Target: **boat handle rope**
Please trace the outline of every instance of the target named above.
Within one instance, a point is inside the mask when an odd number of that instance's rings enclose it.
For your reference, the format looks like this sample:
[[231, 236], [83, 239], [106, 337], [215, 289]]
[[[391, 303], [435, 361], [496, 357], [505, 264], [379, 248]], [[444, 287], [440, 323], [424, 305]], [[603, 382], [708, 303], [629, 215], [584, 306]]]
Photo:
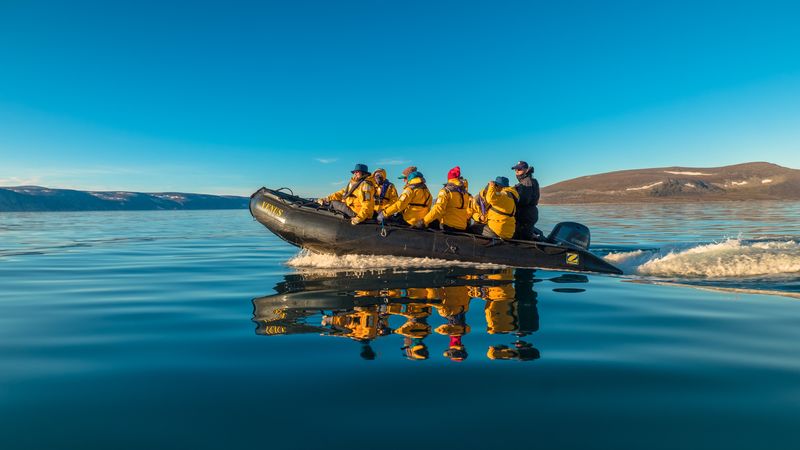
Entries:
[[445, 239], [445, 244], [447, 247], [444, 251], [443, 253], [446, 254], [451, 253], [455, 255], [456, 255], [458, 250], [458, 245], [453, 245], [448, 238]]
[[[283, 187], [276, 189], [275, 192], [280, 192], [284, 190], [288, 191], [291, 196], [294, 196], [294, 194], [292, 190], [290, 188], [286, 187]], [[274, 196], [277, 197], [282, 203], [287, 204], [289, 203], [281, 196]]]

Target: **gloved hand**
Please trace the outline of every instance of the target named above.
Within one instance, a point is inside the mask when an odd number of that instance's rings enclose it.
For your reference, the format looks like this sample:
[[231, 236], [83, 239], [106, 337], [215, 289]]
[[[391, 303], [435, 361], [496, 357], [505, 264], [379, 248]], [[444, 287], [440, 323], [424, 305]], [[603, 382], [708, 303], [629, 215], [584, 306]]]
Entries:
[[418, 228], [422, 229], [425, 228], [425, 224], [423, 220], [421, 219], [420, 219], [416, 221], [414, 225], [414, 228]]
[[351, 221], [352, 226], [353, 225], [356, 225], [362, 222], [362, 219], [358, 217], [354, 217]]
[[378, 222], [382, 222], [385, 220], [385, 216], [383, 212], [382, 211], [377, 215], [376, 219]]
[[319, 204], [324, 206], [325, 200], [324, 198], [319, 198], [315, 201]]

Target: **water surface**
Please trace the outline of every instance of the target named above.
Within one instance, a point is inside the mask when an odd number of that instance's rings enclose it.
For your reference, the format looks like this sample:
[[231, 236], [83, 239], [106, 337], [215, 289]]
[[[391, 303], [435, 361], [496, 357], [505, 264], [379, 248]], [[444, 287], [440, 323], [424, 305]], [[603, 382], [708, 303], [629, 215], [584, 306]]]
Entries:
[[[591, 226], [595, 251], [626, 267], [622, 277], [484, 267], [394, 258], [337, 258], [301, 254], [251, 220], [247, 211], [204, 211], [0, 214], [0, 440], [5, 448], [101, 448], [184, 447], [351, 448], [356, 445], [384, 448], [434, 447], [695, 448], [799, 448], [796, 426], [800, 411], [800, 341], [797, 269], [798, 203], [733, 203], [710, 205], [542, 207], [543, 230], [561, 220], [574, 219]], [[720, 275], [720, 270], [745, 257], [753, 261], [737, 273]], [[708, 288], [769, 291], [780, 295], [760, 295]]]

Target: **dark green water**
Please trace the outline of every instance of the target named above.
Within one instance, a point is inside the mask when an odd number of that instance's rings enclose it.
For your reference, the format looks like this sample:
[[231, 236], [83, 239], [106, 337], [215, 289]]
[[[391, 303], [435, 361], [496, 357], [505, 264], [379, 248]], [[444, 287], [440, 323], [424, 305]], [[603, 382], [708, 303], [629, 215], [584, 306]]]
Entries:
[[[598, 210], [581, 210], [578, 217], [593, 228], [596, 247], [622, 255], [674, 245], [684, 271], [745, 256], [773, 272], [723, 277], [675, 276], [675, 260], [656, 260], [660, 272], [617, 277], [479, 267], [392, 259], [304, 257], [249, 219], [247, 211], [0, 214], [0, 448], [458, 448], [673, 448], [800, 449], [800, 304], [795, 297], [798, 275], [791, 271], [797, 256], [790, 242], [798, 222], [787, 221], [794, 210], [788, 207], [783, 215], [748, 222], [746, 212], [699, 210], [676, 225], [651, 213]], [[678, 281], [713, 286], [782, 291], [786, 295], [761, 295], [653, 284], [649, 281]], [[576, 212], [552, 207], [543, 211], [550, 220]], [[726, 238], [742, 235], [736, 250]], [[716, 238], [726, 246], [706, 248]]]

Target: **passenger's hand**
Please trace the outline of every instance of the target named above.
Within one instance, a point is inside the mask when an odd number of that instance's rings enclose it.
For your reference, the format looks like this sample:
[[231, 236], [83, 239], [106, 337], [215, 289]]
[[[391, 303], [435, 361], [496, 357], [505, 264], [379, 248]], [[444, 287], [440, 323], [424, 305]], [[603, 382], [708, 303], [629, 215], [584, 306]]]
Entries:
[[487, 221], [487, 217], [484, 215], [482, 215], [479, 217], [480, 223], [486, 223]]
[[362, 222], [362, 219], [358, 217], [354, 217], [351, 221], [352, 226], [353, 225], [356, 225]]
[[425, 228], [425, 224], [423, 220], [421, 219], [420, 219], [416, 221], [414, 225], [414, 228], [421, 228], [419, 229]]
[[324, 198], [319, 198], [315, 201], [319, 204], [324, 206], [325, 200]]
[[383, 222], [385, 220], [385, 216], [383, 212], [379, 212], [379, 213], [376, 218], [377, 221], [379, 222]]

